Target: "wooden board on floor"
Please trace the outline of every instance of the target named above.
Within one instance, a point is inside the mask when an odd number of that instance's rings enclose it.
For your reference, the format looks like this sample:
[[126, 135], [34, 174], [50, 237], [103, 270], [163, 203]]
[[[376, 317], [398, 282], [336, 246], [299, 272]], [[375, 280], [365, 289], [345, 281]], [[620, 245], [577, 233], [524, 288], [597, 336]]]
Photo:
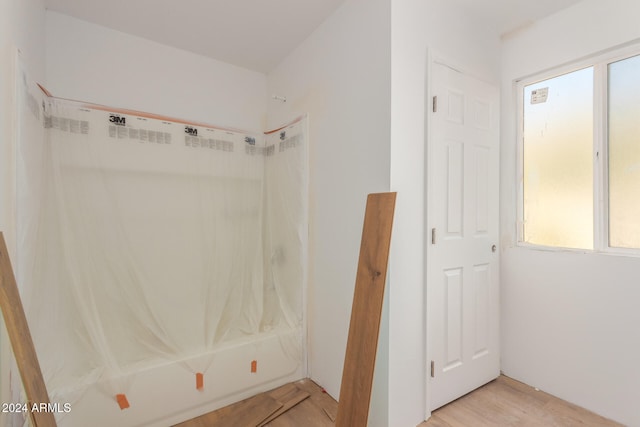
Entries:
[[[3, 314], [5, 323], [24, 387], [29, 406], [34, 404], [49, 403], [48, 395], [22, 304], [7, 249], [3, 233], [0, 231], [0, 308]], [[34, 426], [39, 427], [55, 427], [56, 423], [53, 412], [30, 412]]]
[[[298, 388], [291, 384], [292, 388], [285, 393], [278, 395], [271, 393], [271, 397], [275, 398], [278, 402], [282, 404], [282, 407], [257, 426], [259, 427], [263, 427], [311, 396], [310, 394]], [[282, 387], [281, 390], [286, 390], [286, 387]]]
[[[241, 427], [254, 427], [258, 424], [251, 424], [251, 419], [247, 425], [247, 421], [236, 417], [239, 411], [246, 409], [249, 402], [260, 396], [267, 396], [283, 405], [282, 408], [290, 406], [290, 409], [268, 422], [268, 427], [333, 427], [334, 423], [326, 416], [324, 410], [332, 413], [336, 413], [337, 402], [310, 379], [303, 379], [294, 383], [290, 383], [275, 389], [250, 398], [246, 400], [176, 425], [175, 427], [207, 427], [218, 426]], [[298, 399], [302, 399], [299, 403], [293, 404]], [[264, 424], [262, 419], [259, 424]], [[282, 409], [277, 410], [279, 414]]]
[[[298, 388], [303, 391], [308, 393], [310, 397], [306, 399], [282, 415], [276, 418], [267, 425], [270, 427], [334, 427], [334, 424], [325, 413], [335, 414], [337, 410], [337, 402], [319, 386], [309, 379], [305, 379], [293, 383]], [[274, 392], [269, 392], [272, 396]]]
[[336, 422], [336, 427], [366, 427], [368, 417], [383, 300], [395, 205], [396, 193], [369, 194], [367, 201], [352, 310]]
[[273, 414], [284, 405], [265, 393], [261, 394], [214, 412], [209, 413], [197, 418], [178, 424], [173, 427], [256, 427]]

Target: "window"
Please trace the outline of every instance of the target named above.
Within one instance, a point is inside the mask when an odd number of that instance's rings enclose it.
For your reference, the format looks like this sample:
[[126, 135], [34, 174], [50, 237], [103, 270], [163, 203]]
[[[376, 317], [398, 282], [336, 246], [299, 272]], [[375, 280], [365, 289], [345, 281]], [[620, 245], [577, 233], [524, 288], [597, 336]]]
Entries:
[[519, 235], [521, 243], [539, 246], [606, 251], [626, 251], [640, 248], [640, 56], [636, 49], [636, 55], [612, 56], [576, 67], [569, 72], [519, 82], [520, 109], [520, 164], [522, 181], [520, 189], [520, 220]]
[[610, 247], [631, 248], [640, 248], [640, 55], [608, 64], [608, 138], [609, 160], [608, 176], [609, 180], [609, 243]]

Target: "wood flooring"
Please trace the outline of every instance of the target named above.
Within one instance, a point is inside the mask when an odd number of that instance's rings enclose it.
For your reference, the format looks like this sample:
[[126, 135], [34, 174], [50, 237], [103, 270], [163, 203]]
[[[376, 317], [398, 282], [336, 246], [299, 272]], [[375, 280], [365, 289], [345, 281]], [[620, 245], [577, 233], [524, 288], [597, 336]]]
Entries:
[[[622, 425], [519, 382], [505, 376], [501, 376], [488, 384], [433, 412], [431, 418], [427, 421], [422, 423], [417, 427], [500, 427], [504, 426], [531, 427], [618, 427]], [[186, 422], [180, 424], [175, 427], [255, 427], [261, 424], [255, 420], [278, 406], [284, 401], [294, 402], [290, 398], [294, 393], [307, 392], [309, 396], [276, 418], [262, 425], [266, 427], [334, 427], [338, 403], [310, 379], [295, 382]]]
[[500, 376], [495, 380], [480, 388], [444, 406], [433, 412], [431, 418], [417, 427], [494, 427], [499, 426], [538, 427], [564, 427], [583, 426], [604, 427], [621, 425], [591, 412], [541, 391], [537, 391], [532, 387], [505, 376]]

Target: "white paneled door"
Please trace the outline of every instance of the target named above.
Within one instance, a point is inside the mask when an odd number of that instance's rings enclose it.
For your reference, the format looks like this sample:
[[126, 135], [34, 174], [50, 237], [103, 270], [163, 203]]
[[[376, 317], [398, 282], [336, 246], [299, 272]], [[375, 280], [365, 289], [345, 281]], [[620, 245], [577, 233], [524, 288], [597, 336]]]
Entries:
[[433, 410], [496, 378], [499, 374], [499, 290], [498, 213], [499, 169], [498, 90], [494, 87], [437, 62], [433, 62], [431, 83], [432, 101], [428, 154], [428, 199], [427, 296], [428, 389], [429, 407]]

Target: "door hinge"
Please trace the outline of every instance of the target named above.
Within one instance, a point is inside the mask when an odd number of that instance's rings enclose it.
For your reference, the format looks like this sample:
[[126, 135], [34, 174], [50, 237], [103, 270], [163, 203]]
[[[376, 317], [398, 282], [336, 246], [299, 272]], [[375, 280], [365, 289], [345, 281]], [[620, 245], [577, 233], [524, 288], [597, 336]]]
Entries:
[[431, 233], [431, 243], [434, 244], [436, 243], [436, 228], [432, 228]]
[[430, 364], [430, 375], [433, 379], [435, 376], [435, 362], [432, 360]]
[[433, 96], [432, 103], [432, 110], [433, 112], [437, 112], [437, 96]]

